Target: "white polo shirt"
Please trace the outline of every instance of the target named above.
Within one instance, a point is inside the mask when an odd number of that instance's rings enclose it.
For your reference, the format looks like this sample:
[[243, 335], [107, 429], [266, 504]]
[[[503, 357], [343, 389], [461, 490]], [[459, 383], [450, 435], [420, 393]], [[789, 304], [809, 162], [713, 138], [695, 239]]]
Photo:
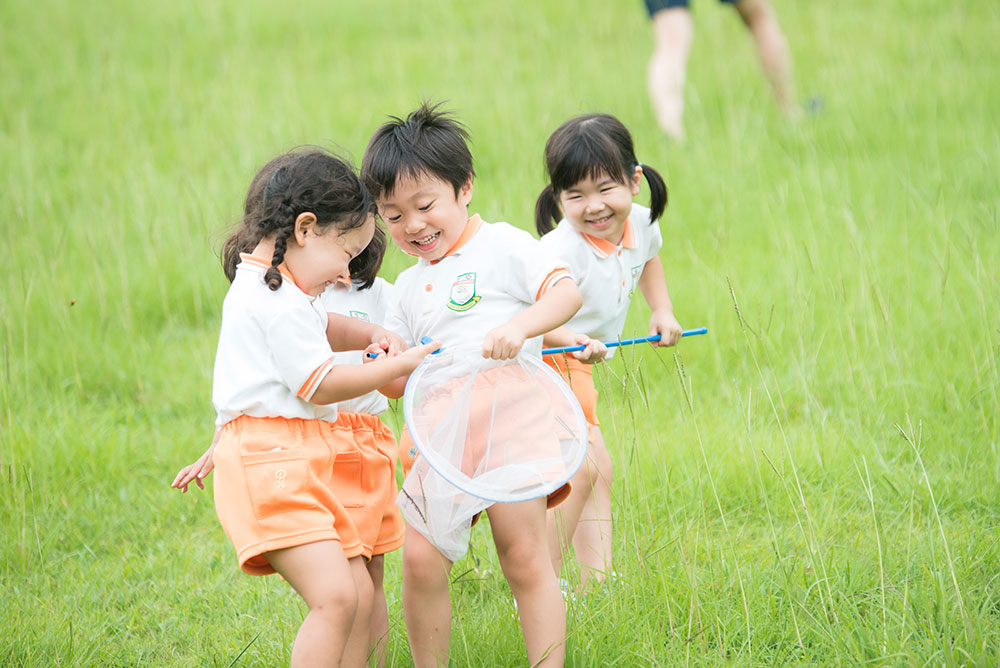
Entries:
[[[568, 263], [583, 297], [583, 306], [566, 325], [571, 330], [604, 341], [611, 341], [620, 339], [631, 301], [646, 263], [657, 255], [662, 245], [662, 238], [658, 223], [650, 224], [648, 208], [634, 203], [620, 245], [578, 232], [565, 218], [551, 231], [541, 238], [542, 245]], [[608, 350], [608, 357], [613, 357], [615, 348]]]
[[[477, 214], [471, 218], [459, 240], [443, 258], [432, 262], [419, 258], [417, 264], [401, 273], [395, 284], [396, 304], [384, 326], [402, 335], [411, 346], [426, 335], [441, 342], [444, 347], [480, 345], [489, 331], [505, 323], [531, 305], [558, 280], [570, 276], [567, 264], [548, 251], [531, 235], [506, 223], [484, 223]], [[542, 336], [526, 340], [523, 350], [540, 356]]]
[[[369, 289], [359, 290], [352, 285], [336, 284], [329, 286], [321, 296], [322, 305], [327, 312], [343, 315], [382, 325], [391, 306], [393, 295], [393, 285], [379, 277]], [[387, 398], [376, 390], [365, 395], [336, 404], [338, 411], [379, 415], [388, 409]], [[335, 364], [359, 365], [363, 363], [364, 351], [350, 351], [334, 353]]]
[[233, 282], [224, 300], [219, 344], [215, 361], [212, 398], [217, 412], [216, 426], [221, 426], [239, 416], [299, 418], [336, 421], [337, 411], [336, 405], [319, 406], [308, 402], [333, 365], [333, 354], [326, 335], [327, 315], [319, 299], [314, 299], [299, 289], [287, 273], [279, 290], [271, 291], [264, 282], [264, 275], [269, 267], [268, 263], [243, 253]]

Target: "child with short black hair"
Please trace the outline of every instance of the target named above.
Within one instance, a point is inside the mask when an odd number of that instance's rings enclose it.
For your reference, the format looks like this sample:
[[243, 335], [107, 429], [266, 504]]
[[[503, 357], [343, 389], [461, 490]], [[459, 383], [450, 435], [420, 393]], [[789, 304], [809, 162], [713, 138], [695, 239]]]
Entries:
[[[481, 341], [481, 356], [498, 360], [512, 359], [522, 350], [540, 356], [542, 334], [563, 325], [579, 307], [580, 295], [563, 262], [545, 251], [531, 235], [504, 223], [486, 223], [467, 211], [472, 198], [474, 170], [465, 127], [437, 108], [426, 103], [403, 119], [393, 118], [379, 128], [371, 138], [362, 162], [362, 176], [375, 198], [390, 235], [402, 250], [418, 258], [416, 265], [402, 272], [395, 283], [397, 306], [385, 326], [403, 335], [409, 345], [429, 335], [446, 347], [459, 347], [464, 341]], [[556, 495], [518, 503], [486, 505], [501, 565], [518, 605], [530, 666], [562, 666], [565, 655], [565, 605], [550, 565], [545, 526], [546, 506], [562, 499]], [[403, 557], [403, 601], [407, 630], [415, 666], [447, 665], [450, 631], [449, 573], [457, 554], [448, 558], [414, 526], [406, 502], [400, 502], [409, 521]], [[382, 390], [397, 397], [402, 391], [403, 379]], [[401, 457], [406, 468], [408, 437], [405, 431], [401, 438]]]

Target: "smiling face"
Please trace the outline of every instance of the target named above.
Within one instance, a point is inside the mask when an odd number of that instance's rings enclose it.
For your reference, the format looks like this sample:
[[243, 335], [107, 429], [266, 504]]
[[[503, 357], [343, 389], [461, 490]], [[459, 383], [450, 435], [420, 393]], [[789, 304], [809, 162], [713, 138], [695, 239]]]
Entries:
[[566, 219], [579, 232], [608, 241], [617, 245], [621, 242], [625, 229], [625, 223], [631, 212], [632, 198], [640, 193], [641, 169], [636, 167], [635, 173], [622, 184], [604, 173], [585, 178], [559, 194], [559, 200]]
[[472, 183], [471, 178], [460, 188], [457, 196], [451, 183], [426, 173], [413, 178], [403, 179], [397, 182], [391, 194], [383, 194], [378, 201], [379, 212], [393, 240], [404, 252], [431, 261], [440, 259], [454, 246], [464, 232], [468, 219], [468, 207], [472, 194]]
[[363, 225], [342, 232], [335, 224], [319, 227], [313, 214], [304, 212], [297, 218], [294, 238], [289, 238], [284, 263], [300, 289], [312, 296], [319, 296], [327, 286], [340, 280], [349, 280], [349, 262], [366, 248], [371, 241], [375, 230], [374, 216], [369, 216]]

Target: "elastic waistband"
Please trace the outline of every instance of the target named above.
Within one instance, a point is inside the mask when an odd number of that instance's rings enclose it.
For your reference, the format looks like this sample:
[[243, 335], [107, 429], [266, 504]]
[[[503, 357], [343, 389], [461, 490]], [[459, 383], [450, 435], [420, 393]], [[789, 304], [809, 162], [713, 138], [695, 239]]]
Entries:
[[290, 433], [299, 433], [306, 436], [329, 434], [335, 424], [325, 420], [277, 417], [254, 417], [246, 415], [242, 415], [226, 423], [221, 429], [223, 433], [249, 431], [259, 432]]
[[343, 411], [339, 411], [337, 420], [333, 425], [334, 427], [341, 428], [345, 427], [354, 430], [367, 429], [375, 432], [388, 431], [392, 431], [381, 421], [377, 415], [365, 413], [359, 413]]

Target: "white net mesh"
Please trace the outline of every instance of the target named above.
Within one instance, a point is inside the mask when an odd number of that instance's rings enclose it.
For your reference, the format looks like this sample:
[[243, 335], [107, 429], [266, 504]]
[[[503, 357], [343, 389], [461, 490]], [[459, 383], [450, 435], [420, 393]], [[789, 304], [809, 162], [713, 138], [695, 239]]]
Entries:
[[398, 501], [409, 524], [421, 532], [453, 561], [465, 553], [472, 517], [496, 502], [517, 502], [545, 496], [559, 490], [575, 473], [585, 458], [589, 430], [580, 406], [567, 385], [537, 357], [522, 355], [506, 362], [482, 359], [479, 348], [454, 347], [428, 357], [409, 378], [403, 402], [406, 425], [420, 454], [405, 481]]

